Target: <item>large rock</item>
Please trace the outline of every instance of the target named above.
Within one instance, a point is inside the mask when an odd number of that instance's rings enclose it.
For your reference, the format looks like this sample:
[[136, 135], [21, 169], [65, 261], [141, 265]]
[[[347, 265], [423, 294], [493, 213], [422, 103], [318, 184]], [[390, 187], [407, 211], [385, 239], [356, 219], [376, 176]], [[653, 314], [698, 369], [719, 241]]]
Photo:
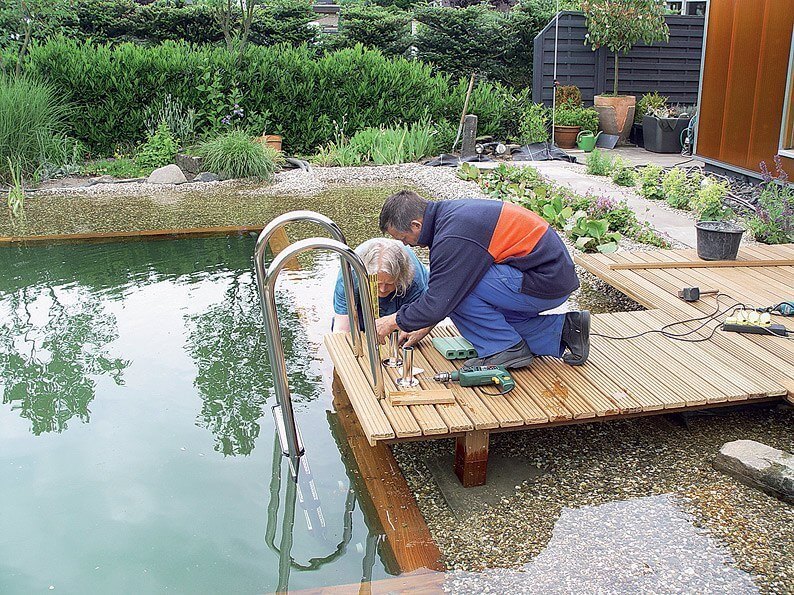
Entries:
[[188, 182], [186, 176], [178, 166], [174, 164], [171, 164], [164, 167], [159, 168], [153, 171], [147, 179], [147, 182], [153, 184], [180, 184]]
[[175, 161], [176, 165], [185, 173], [186, 177], [190, 180], [199, 173], [203, 171], [203, 159], [199, 157], [185, 154], [177, 154]]
[[209, 172], [201, 172], [196, 175], [192, 180], [192, 182], [216, 182], [220, 180], [219, 176], [213, 173]]
[[788, 453], [751, 440], [738, 440], [724, 444], [714, 462], [716, 468], [729, 474], [746, 484], [776, 496], [790, 503], [794, 503], [794, 456]]

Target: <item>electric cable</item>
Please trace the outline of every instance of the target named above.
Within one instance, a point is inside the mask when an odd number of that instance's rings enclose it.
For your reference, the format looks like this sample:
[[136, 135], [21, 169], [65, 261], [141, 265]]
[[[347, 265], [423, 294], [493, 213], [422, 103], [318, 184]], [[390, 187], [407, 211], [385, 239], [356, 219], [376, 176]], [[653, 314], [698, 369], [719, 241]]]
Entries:
[[[709, 323], [715, 321], [719, 322], [718, 317], [733, 309], [740, 308], [744, 310], [752, 308], [726, 293], [717, 293], [715, 297], [716, 305], [713, 313], [702, 316], [669, 323], [658, 329], [649, 329], [633, 335], [620, 337], [591, 332], [590, 336], [598, 337], [613, 340], [629, 340], [656, 333], [660, 334], [668, 339], [694, 343], [707, 341], [711, 339], [720, 327], [716, 326], [711, 331], [708, 336], [691, 339], [684, 338], [699, 331]], [[690, 323], [704, 321], [694, 328], [682, 333], [673, 333], [665, 330], [678, 325]], [[719, 300], [721, 296], [736, 300], [736, 303], [721, 309]], [[766, 328], [760, 327], [770, 335], [791, 340], [794, 336], [777, 334]]]
[[[746, 305], [739, 301], [721, 310], [719, 300], [720, 296], [724, 296], [735, 300], [737, 299], [727, 294], [717, 294], [715, 310], [713, 313], [702, 316], [669, 323], [663, 326], [659, 329], [649, 329], [633, 335], [620, 337], [591, 332], [590, 336], [600, 337], [611, 340], [626, 340], [638, 338], [649, 334], [658, 333], [672, 340], [678, 340], [684, 342], [703, 342], [711, 339], [716, 331], [720, 327], [715, 327], [708, 336], [695, 339], [688, 339], [684, 338], [700, 330], [710, 322], [717, 321], [718, 317], [726, 313], [731, 309], [739, 307], [746, 309]], [[700, 325], [688, 331], [681, 333], [676, 333], [668, 332], [666, 329], [682, 324], [697, 322], [704, 321]]]

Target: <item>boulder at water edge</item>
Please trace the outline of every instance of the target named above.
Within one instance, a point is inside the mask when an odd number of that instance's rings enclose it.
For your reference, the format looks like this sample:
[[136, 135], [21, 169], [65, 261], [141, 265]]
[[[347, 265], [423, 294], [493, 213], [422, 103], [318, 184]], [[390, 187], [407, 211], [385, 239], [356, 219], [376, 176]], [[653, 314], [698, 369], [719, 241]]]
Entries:
[[187, 182], [187, 179], [181, 169], [176, 164], [171, 164], [164, 167], [154, 170], [147, 179], [147, 182], [153, 184], [182, 184]]

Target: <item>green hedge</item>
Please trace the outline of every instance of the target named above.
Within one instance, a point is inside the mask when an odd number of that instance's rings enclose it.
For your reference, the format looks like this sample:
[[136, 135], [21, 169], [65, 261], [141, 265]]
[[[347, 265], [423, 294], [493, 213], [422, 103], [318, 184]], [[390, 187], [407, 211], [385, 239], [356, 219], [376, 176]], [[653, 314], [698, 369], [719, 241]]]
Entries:
[[[91, 38], [95, 43], [133, 41], [156, 45], [166, 40], [184, 40], [199, 44], [224, 42], [223, 30], [212, 6], [205, 3], [188, 4], [181, 0], [162, 1], [142, 6], [133, 0], [32, 0], [31, 7], [34, 17], [33, 38], [41, 41], [59, 35], [82, 40]], [[250, 36], [251, 43], [262, 45], [285, 43], [296, 45], [316, 41], [317, 29], [308, 25], [315, 17], [310, 0], [271, 0], [259, 9], [252, 24]], [[19, 0], [0, 0], [0, 31], [21, 31]], [[235, 14], [235, 25], [239, 27], [240, 16], [239, 9]]]
[[[235, 104], [240, 104], [248, 118], [268, 119], [267, 133], [282, 133], [287, 151], [307, 154], [334, 137], [335, 122], [344, 124], [347, 135], [366, 127], [418, 121], [425, 118], [455, 122], [460, 116], [467, 82], [432, 73], [430, 67], [418, 62], [384, 57], [381, 53], [358, 46], [317, 57], [305, 46], [248, 47], [238, 69], [234, 57], [221, 47], [198, 47], [182, 42], [167, 42], [151, 48], [129, 43], [113, 46], [59, 39], [31, 48], [26, 70], [60, 90], [75, 108], [70, 133], [96, 154], [110, 154], [119, 144], [140, 142], [143, 138], [146, 109], [169, 93], [197, 113], [200, 134], [221, 126], [221, 116], [231, 113]], [[478, 114], [480, 134], [497, 134], [513, 126], [520, 103], [501, 84], [479, 83], [470, 102], [470, 112]]]

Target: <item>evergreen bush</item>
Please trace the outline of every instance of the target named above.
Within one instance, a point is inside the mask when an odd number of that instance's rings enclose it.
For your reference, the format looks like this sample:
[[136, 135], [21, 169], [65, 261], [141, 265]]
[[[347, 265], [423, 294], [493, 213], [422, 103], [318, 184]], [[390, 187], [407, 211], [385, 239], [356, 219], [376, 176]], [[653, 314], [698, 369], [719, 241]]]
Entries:
[[[150, 48], [129, 43], [113, 46], [59, 39], [31, 48], [27, 70], [58, 89], [77, 108], [70, 120], [71, 133], [95, 153], [111, 154], [119, 143], [137, 144], [143, 140], [149, 106], [168, 95], [196, 113], [196, 133], [200, 135], [222, 129], [222, 119], [233, 111], [236, 103], [249, 118], [267, 116], [269, 133], [282, 134], [286, 150], [307, 155], [333, 138], [333, 122], [345, 119], [348, 134], [369, 127], [390, 126], [393, 122], [458, 121], [469, 82], [433, 74], [429, 67], [416, 61], [386, 58], [381, 52], [368, 50], [359, 45], [316, 58], [310, 48], [249, 46], [238, 69], [234, 56], [222, 47], [198, 47], [182, 42], [167, 42]], [[515, 96], [502, 85], [483, 82], [476, 84], [468, 108], [479, 116], [479, 133], [498, 136], [515, 123]]]
[[339, 17], [339, 28], [337, 36], [330, 36], [334, 43], [334, 47], [350, 47], [360, 43], [366, 47], [381, 50], [386, 56], [401, 56], [406, 54], [412, 42], [411, 25], [411, 14], [394, 7], [384, 7], [376, 5], [360, 4], [344, 4], [341, 9]]

